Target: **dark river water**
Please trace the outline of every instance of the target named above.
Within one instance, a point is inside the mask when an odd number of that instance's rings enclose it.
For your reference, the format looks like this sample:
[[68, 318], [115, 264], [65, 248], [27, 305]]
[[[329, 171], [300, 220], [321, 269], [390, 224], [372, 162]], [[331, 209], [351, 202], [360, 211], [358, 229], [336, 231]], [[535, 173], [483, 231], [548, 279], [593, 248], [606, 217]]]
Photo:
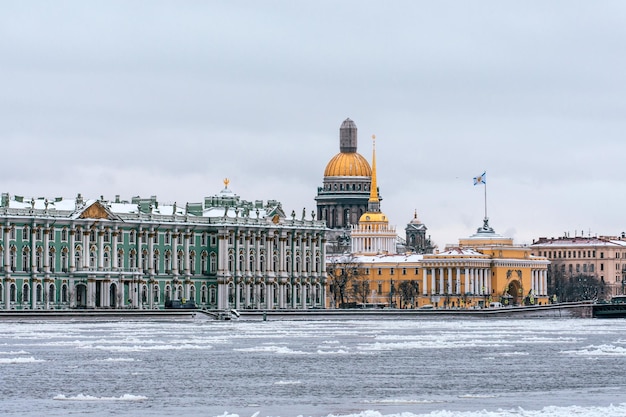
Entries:
[[225, 322], [197, 319], [160, 321], [0, 321], [0, 416], [203, 416], [246, 417], [283, 416], [441, 417], [506, 416], [626, 416], [626, 320], [568, 319], [397, 319], [260, 321], [248, 320]]

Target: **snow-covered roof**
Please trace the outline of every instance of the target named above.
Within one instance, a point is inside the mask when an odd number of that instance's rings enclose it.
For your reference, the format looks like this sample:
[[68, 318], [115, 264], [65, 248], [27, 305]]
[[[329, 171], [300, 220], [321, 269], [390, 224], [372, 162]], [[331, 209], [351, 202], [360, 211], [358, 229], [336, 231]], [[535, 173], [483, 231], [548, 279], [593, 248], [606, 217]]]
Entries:
[[556, 247], [579, 247], [602, 246], [626, 246], [626, 242], [617, 240], [610, 240], [592, 237], [587, 238], [583, 237], [577, 237], [573, 238], [542, 239], [541, 239], [530, 246], [535, 248]]
[[327, 256], [327, 262], [332, 263], [347, 263], [351, 262], [356, 263], [379, 264], [392, 264], [413, 263], [421, 261], [423, 258], [423, 254], [408, 253], [404, 254], [396, 254], [388, 255], [384, 254], [372, 255], [331, 255]]

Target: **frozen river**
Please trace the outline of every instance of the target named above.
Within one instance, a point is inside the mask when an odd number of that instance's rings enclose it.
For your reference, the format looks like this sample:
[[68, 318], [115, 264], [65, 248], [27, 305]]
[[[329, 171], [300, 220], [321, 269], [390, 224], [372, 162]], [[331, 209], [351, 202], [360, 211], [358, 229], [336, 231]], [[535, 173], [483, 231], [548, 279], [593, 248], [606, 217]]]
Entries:
[[223, 322], [200, 319], [161, 321], [4, 321], [0, 322], [0, 416], [244, 416], [365, 416], [447, 416], [626, 416], [626, 320], [568, 319], [417, 319], [379, 319], [316, 321], [249, 321]]

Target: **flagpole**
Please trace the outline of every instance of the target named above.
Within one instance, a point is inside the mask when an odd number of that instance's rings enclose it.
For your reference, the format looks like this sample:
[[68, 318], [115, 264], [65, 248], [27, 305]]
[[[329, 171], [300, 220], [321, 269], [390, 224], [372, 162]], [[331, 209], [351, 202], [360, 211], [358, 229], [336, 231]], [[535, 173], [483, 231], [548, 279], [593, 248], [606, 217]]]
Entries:
[[485, 180], [484, 185], [484, 197], [485, 215], [485, 220], [487, 220], [488, 219], [487, 214], [487, 185]]

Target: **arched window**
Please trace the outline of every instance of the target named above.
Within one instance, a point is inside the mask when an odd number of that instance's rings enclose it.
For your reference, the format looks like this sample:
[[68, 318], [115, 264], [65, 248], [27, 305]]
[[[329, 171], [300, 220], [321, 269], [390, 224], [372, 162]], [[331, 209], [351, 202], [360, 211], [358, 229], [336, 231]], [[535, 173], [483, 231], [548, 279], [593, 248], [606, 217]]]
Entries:
[[16, 286], [13, 282], [10, 286], [10, 302], [16, 302], [17, 300], [17, 291]]
[[67, 272], [68, 270], [68, 251], [67, 247], [63, 247], [61, 251], [61, 266], [62, 272]]
[[143, 271], [144, 274], [148, 273], [148, 263], [147, 250], [143, 250], [141, 253], [141, 267]]
[[24, 303], [28, 303], [30, 299], [29, 295], [30, 291], [30, 289], [29, 285], [25, 283], [24, 285], [23, 283], [22, 296], [22, 302]]
[[189, 256], [189, 262], [190, 274], [195, 275], [196, 272], [195, 271], [196, 267], [195, 262], [196, 257], [195, 255], [195, 251], [190, 251]]
[[75, 256], [75, 265], [77, 269], [82, 269], [82, 254], [81, 247], [79, 246], [76, 247], [74, 258]]
[[42, 286], [41, 284], [37, 284], [35, 294], [36, 292], [36, 300], [34, 300], [38, 303], [41, 303], [43, 300], [43, 291]]
[[124, 269], [124, 251], [123, 249], [119, 249], [117, 253], [117, 267], [120, 269]]
[[217, 270], [217, 256], [215, 252], [211, 252], [210, 257], [210, 273], [215, 273]]
[[105, 250], [103, 254], [104, 269], [105, 268], [110, 268], [110, 260], [109, 251], [107, 250]]
[[55, 257], [56, 249], [53, 247], [49, 247], [49, 256], [48, 263], [50, 270], [50, 272], [54, 273], [56, 269], [55, 266]]
[[62, 284], [61, 291], [61, 302], [63, 303], [67, 303], [68, 301], [68, 289], [67, 284]]
[[154, 272], [155, 274], [159, 274], [159, 257], [160, 253], [158, 249], [155, 249], [153, 255], [153, 266]]
[[202, 304], [206, 304], [207, 300], [207, 289], [206, 285], [202, 285], [201, 290], [201, 302]]
[[158, 304], [160, 301], [160, 291], [159, 286], [158, 284], [154, 284], [153, 287], [153, 298], [155, 303]]
[[178, 251], [177, 256], [177, 262], [178, 270], [179, 272], [184, 270], [183, 260], [184, 258], [184, 254], [182, 251]]
[[10, 249], [10, 266], [11, 272], [15, 272], [16, 270], [16, 249], [13, 245]]
[[95, 247], [92, 247], [90, 251], [89, 264], [90, 268], [96, 268], [97, 260], [97, 253]]
[[189, 296], [190, 300], [195, 300], [196, 297], [195, 296], [196, 290], [194, 285], [191, 285], [190, 288], [190, 292]]
[[169, 250], [165, 252], [164, 261], [164, 265], [166, 275], [167, 274], [171, 273], [171, 253]]
[[131, 269], [136, 268], [136, 251], [133, 249], [132, 249], [129, 254], [129, 262], [128, 262], [130, 270]]
[[209, 300], [210, 304], [216, 304], [216, 290], [214, 286], [211, 286], [209, 292]]
[[35, 267], [36, 271], [42, 271], [42, 248], [40, 247], [38, 247], [36, 251], [35, 260]]
[[166, 285], [165, 288], [164, 293], [165, 297], [165, 301], [173, 299], [171, 297], [171, 289], [170, 285]]
[[201, 255], [201, 274], [207, 274], [208, 272], [207, 268], [208, 264], [207, 260], [208, 256], [207, 252], [205, 251], [203, 251]]
[[22, 252], [22, 268], [24, 272], [29, 272], [30, 270], [29, 263], [29, 252], [30, 252], [28, 247], [25, 247]]

